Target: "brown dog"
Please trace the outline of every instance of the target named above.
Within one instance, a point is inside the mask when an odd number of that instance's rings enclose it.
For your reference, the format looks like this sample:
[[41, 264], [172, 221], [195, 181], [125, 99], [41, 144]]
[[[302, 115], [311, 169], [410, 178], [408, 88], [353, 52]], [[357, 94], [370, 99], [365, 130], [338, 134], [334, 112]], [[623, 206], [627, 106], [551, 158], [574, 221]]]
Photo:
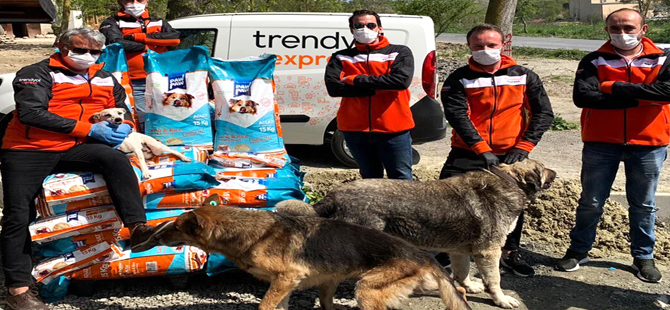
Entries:
[[163, 96], [164, 99], [161, 105], [166, 106], [171, 105], [175, 107], [179, 107], [192, 108], [192, 101], [195, 97], [190, 94], [186, 94], [174, 93], [164, 93]]
[[[510, 165], [501, 164], [499, 168], [469, 172], [463, 175], [440, 180], [423, 182], [385, 179], [364, 179], [343, 184], [333, 189], [312, 208], [309, 204], [296, 200], [283, 201], [277, 205], [277, 212], [295, 215], [311, 215], [340, 220], [376, 229], [401, 238], [424, 250], [446, 252], [450, 254], [455, 279], [472, 294], [488, 290], [495, 304], [504, 308], [516, 308], [520, 303], [512, 297], [504, 294], [500, 287], [499, 260], [506, 237], [514, 228], [521, 211], [545, 189], [549, 188], [556, 175], [554, 171], [546, 168], [539, 162], [530, 159]], [[469, 276], [470, 255], [473, 257], [485, 283], [472, 281]]]
[[449, 309], [470, 309], [451, 281], [430, 255], [399, 239], [378, 231], [338, 221], [313, 217], [293, 216], [265, 211], [252, 211], [226, 207], [206, 206], [183, 214], [174, 222], [157, 227], [154, 238], [157, 243], [170, 246], [192, 245], [209, 252], [221, 253], [234, 262], [238, 267], [271, 284], [259, 306], [260, 310], [288, 309], [288, 301], [292, 291], [312, 287], [318, 287], [321, 309], [334, 310], [333, 297], [339, 282], [349, 278], [360, 278], [356, 287], [356, 298], [361, 310], [381, 310], [401, 305], [417, 286], [423, 288], [437, 284], [442, 300]]

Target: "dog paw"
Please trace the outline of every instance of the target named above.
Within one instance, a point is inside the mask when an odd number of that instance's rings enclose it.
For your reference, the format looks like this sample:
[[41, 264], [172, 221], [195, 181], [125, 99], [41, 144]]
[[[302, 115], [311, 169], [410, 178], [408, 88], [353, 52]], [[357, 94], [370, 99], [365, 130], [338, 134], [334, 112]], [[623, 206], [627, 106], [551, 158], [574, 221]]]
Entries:
[[502, 298], [494, 299], [494, 303], [498, 306], [502, 308], [509, 309], [518, 308], [520, 304], [519, 301], [512, 297], [511, 296], [503, 295]]
[[463, 284], [463, 286], [466, 290], [468, 294], [469, 293], [475, 294], [483, 292], [486, 288], [484, 284], [483, 283], [479, 281], [474, 281], [472, 280], [468, 282]]

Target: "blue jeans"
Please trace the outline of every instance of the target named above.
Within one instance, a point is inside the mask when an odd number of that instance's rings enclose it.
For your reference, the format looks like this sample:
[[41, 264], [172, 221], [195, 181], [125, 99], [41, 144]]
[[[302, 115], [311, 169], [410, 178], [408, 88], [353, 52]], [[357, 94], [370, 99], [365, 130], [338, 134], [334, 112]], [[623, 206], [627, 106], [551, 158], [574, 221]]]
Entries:
[[135, 107], [135, 112], [137, 116], [138, 121], [139, 131], [143, 133], [144, 132], [145, 118], [146, 108], [145, 97], [146, 83], [146, 79], [135, 79], [131, 80], [133, 92]]
[[581, 174], [582, 191], [576, 213], [576, 223], [570, 234], [571, 240], [571, 250], [581, 253], [586, 253], [591, 249], [596, 236], [596, 228], [603, 212], [603, 206], [610, 193], [620, 162], [624, 162], [626, 179], [626, 195], [629, 206], [631, 254], [634, 258], [645, 259], [652, 259], [655, 240], [654, 228], [656, 208], [654, 200], [662, 166], [667, 156], [667, 147], [638, 146], [587, 142], [584, 146], [582, 156], [583, 164]]
[[344, 138], [350, 151], [358, 165], [362, 178], [383, 178], [385, 169], [389, 178], [394, 179], [403, 179], [412, 180], [412, 140], [409, 131], [404, 131], [399, 133], [356, 132], [343, 132]]

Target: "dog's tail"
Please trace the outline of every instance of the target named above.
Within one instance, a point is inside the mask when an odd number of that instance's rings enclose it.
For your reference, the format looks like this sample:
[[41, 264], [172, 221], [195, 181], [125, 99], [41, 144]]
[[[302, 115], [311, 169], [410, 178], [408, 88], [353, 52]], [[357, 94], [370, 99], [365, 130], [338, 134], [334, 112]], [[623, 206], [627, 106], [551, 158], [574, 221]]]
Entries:
[[301, 200], [297, 200], [293, 199], [294, 200], [285, 200], [278, 203], [275, 207], [276, 212], [289, 215], [296, 216], [309, 216], [318, 217], [318, 215], [314, 209], [311, 205]]
[[472, 310], [466, 300], [465, 293], [465, 289], [460, 287], [456, 288], [451, 278], [447, 276], [441, 266], [437, 265], [437, 263], [433, 263], [433, 270], [432, 275], [437, 283], [440, 297], [447, 308], [453, 310]]

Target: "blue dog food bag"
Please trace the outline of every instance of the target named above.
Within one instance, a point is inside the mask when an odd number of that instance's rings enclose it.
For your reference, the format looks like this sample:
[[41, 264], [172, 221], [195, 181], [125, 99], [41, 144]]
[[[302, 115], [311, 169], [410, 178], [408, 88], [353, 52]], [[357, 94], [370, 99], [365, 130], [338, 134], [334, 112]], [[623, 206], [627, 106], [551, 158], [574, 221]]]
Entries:
[[285, 153], [280, 124], [278, 120], [277, 106], [274, 97], [274, 89], [273, 74], [275, 67], [276, 55], [265, 55], [260, 57], [252, 57], [236, 60], [226, 60], [212, 59], [211, 76], [216, 104], [215, 113], [215, 124], [216, 134], [214, 144], [216, 150], [226, 152], [248, 152], [265, 153], [270, 152]]
[[163, 143], [169, 146], [182, 145], [201, 146], [211, 148], [213, 140], [212, 135], [210, 106], [208, 102], [207, 81], [210, 64], [209, 52], [206, 47], [196, 46], [189, 49], [171, 51], [159, 54], [149, 50], [145, 57], [145, 69], [147, 73], [146, 96], [147, 111], [146, 116], [145, 134], [158, 139]]
[[132, 115], [133, 122], [136, 122], [135, 115], [133, 91], [130, 78], [128, 72], [128, 67], [125, 53], [123, 47], [119, 42], [106, 46], [97, 61], [99, 63], [104, 63], [103, 69], [112, 74], [123, 87], [125, 91], [126, 95], [125, 103]]

